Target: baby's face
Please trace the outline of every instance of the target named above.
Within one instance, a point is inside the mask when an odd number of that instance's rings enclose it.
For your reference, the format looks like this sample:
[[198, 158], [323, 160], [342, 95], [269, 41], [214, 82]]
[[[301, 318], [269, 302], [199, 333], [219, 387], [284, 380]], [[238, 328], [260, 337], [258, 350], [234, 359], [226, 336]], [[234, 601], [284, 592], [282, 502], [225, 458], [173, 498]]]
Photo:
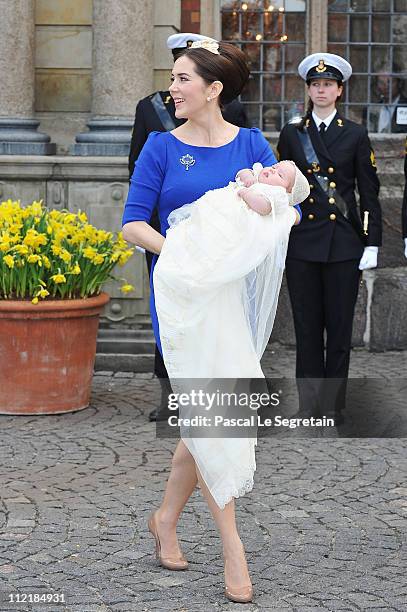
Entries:
[[263, 168], [259, 175], [258, 179], [260, 183], [264, 183], [275, 186], [282, 186], [290, 193], [294, 185], [296, 169], [294, 165], [287, 161], [283, 161], [273, 165], [273, 166]]

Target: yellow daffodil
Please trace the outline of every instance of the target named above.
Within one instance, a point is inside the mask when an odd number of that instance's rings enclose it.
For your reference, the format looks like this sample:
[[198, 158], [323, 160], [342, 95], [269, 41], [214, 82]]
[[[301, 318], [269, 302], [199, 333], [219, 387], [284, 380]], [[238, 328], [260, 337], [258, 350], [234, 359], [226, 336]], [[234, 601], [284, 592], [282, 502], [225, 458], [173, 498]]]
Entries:
[[62, 252], [62, 248], [59, 246], [55, 244], [53, 244], [51, 248], [53, 254], [57, 256], [60, 256]]
[[95, 265], [99, 265], [104, 263], [104, 255], [100, 254], [96, 254], [92, 260]]
[[20, 255], [24, 256], [28, 255], [29, 251], [28, 247], [26, 245], [18, 244], [17, 245], [13, 247], [13, 250]]
[[119, 261], [118, 259], [120, 265], [124, 265], [129, 259], [133, 253], [133, 249], [129, 249], [127, 250], [122, 252], [119, 257]]
[[68, 251], [64, 250], [65, 251], [61, 252], [60, 257], [65, 263], [70, 263], [72, 256]]
[[129, 293], [130, 292], [135, 290], [134, 286], [130, 284], [125, 284], [121, 286], [121, 292], [125, 294]]
[[59, 273], [50, 277], [52, 281], [56, 284], [66, 283], [66, 278], [64, 274]]
[[90, 260], [93, 261], [93, 260], [97, 254], [97, 252], [95, 248], [91, 246], [87, 246], [83, 251], [83, 255], [85, 258]]
[[88, 221], [86, 213], [79, 211], [77, 215], [78, 219], [81, 223], [86, 223]]
[[42, 261], [40, 256], [36, 254], [30, 254], [27, 259], [28, 263], [37, 263], [40, 265], [42, 265]]
[[3, 259], [3, 260], [7, 266], [11, 269], [12, 268], [14, 268], [14, 258], [10, 255], [5, 255]]
[[[133, 252], [123, 238], [121, 233], [115, 234], [104, 229], [96, 228], [88, 222], [87, 214], [79, 209], [77, 213], [64, 210], [47, 210], [41, 201], [32, 202], [29, 206], [22, 206], [21, 202], [10, 199], [0, 203], [0, 295], [0, 299], [7, 299], [13, 296], [20, 298], [29, 298], [34, 304], [50, 295], [62, 299], [94, 294], [102, 290], [103, 283], [108, 280], [115, 265], [126, 263]], [[125, 282], [122, 289], [123, 293], [131, 292], [134, 288]], [[89, 266], [90, 261], [95, 267]]]

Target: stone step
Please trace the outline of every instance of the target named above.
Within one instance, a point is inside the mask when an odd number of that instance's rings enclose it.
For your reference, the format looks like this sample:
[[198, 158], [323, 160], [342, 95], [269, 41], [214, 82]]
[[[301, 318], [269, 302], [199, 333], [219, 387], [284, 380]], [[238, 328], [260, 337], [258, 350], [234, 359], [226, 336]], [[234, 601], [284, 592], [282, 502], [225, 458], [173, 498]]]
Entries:
[[143, 329], [111, 328], [107, 329], [99, 328], [98, 339], [103, 340], [109, 340], [117, 338], [124, 339], [134, 339], [154, 340], [154, 335], [151, 328], [151, 322], [149, 326], [150, 327]]
[[94, 368], [95, 371], [132, 372], [138, 373], [143, 372], [153, 372], [154, 368], [154, 354], [139, 354], [117, 353], [97, 353]]
[[145, 339], [147, 340], [129, 338], [115, 339], [113, 338], [109, 340], [105, 339], [97, 340], [97, 352], [100, 353], [115, 353], [113, 354], [122, 353], [131, 355], [140, 354], [154, 354], [155, 341], [151, 339]]

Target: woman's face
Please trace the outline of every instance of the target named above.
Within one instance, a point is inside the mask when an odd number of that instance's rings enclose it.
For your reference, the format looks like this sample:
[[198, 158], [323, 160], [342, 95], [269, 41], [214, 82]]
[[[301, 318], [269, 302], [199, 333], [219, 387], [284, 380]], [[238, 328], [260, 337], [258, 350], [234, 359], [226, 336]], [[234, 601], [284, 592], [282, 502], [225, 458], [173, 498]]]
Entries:
[[170, 93], [175, 103], [175, 114], [177, 118], [188, 118], [201, 111], [206, 108], [208, 104], [207, 97], [211, 95], [211, 86], [207, 84], [195, 70], [195, 64], [188, 56], [183, 55], [175, 61], [171, 79], [172, 83], [169, 89]]
[[308, 87], [308, 93], [315, 107], [326, 108], [335, 105], [338, 97], [342, 92], [342, 86], [338, 86], [338, 82], [333, 79], [313, 79]]

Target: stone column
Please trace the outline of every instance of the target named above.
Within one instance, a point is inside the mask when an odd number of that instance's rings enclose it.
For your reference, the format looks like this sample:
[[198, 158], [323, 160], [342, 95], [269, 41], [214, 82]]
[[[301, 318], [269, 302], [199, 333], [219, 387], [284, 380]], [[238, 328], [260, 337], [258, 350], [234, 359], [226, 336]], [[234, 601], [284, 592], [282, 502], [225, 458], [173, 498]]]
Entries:
[[221, 4], [220, 0], [200, 0], [200, 34], [214, 38], [217, 40], [221, 40]]
[[308, 4], [307, 25], [307, 54], [327, 51], [327, 32], [328, 10], [328, 5], [327, 0], [314, 0]]
[[92, 119], [88, 122], [89, 132], [78, 134], [71, 151], [75, 155], [128, 155], [135, 108], [138, 100], [152, 92], [153, 86], [153, 3], [142, 0], [93, 0], [93, 62]]
[[0, 73], [1, 77], [0, 96], [0, 154], [33, 155], [55, 154], [55, 144], [50, 144], [50, 136], [36, 131], [40, 123], [34, 119], [34, 5], [34, 0], [0, 0]]

